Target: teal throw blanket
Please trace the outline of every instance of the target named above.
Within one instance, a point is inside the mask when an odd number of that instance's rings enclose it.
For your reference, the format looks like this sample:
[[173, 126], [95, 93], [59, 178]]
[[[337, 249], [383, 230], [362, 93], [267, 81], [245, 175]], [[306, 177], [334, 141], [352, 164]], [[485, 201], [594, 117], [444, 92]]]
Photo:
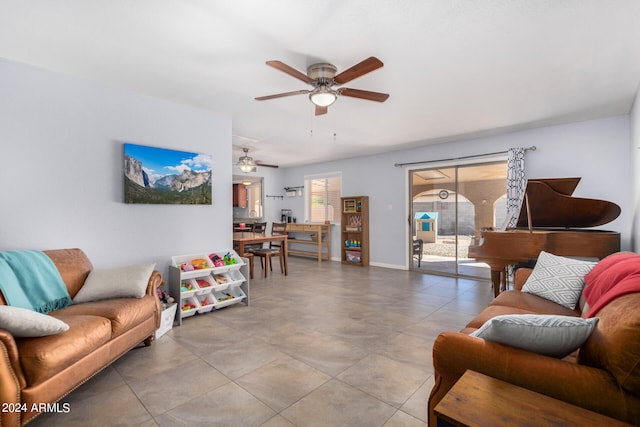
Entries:
[[51, 311], [63, 308], [71, 304], [71, 298], [61, 277], [54, 263], [47, 255], [40, 251], [30, 250], [23, 251], [10, 251], [0, 252], [0, 288], [8, 305], [28, 309], [45, 314]]

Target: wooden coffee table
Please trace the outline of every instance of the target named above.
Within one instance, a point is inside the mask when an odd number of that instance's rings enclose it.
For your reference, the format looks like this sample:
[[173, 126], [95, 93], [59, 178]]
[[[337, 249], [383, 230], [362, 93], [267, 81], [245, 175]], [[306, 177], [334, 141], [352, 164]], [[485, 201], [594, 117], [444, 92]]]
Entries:
[[627, 427], [631, 425], [623, 422], [550, 397], [499, 380], [473, 371], [467, 371], [435, 407], [435, 413], [439, 425], [449, 425], [469, 427], [503, 426], [508, 427], [518, 426], [589, 427]]

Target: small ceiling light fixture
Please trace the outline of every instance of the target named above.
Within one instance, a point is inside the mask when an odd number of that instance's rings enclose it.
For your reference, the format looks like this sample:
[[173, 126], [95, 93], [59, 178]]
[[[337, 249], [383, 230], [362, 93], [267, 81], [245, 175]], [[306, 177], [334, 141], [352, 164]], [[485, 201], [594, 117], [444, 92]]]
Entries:
[[313, 104], [322, 107], [327, 107], [333, 104], [337, 98], [337, 91], [333, 90], [327, 85], [320, 85], [310, 93], [309, 98]]
[[244, 154], [245, 155], [240, 157], [237, 164], [240, 170], [244, 173], [248, 173], [252, 171], [253, 171], [256, 166], [256, 164], [252, 157], [248, 156], [248, 148], [243, 148]]
[[246, 186], [250, 186], [252, 183], [251, 181], [245, 180], [246, 181], [242, 181], [242, 184]]

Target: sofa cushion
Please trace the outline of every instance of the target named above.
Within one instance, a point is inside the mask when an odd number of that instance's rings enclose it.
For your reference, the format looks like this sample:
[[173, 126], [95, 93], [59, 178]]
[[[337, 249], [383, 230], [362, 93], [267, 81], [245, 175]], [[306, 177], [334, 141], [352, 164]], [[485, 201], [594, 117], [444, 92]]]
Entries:
[[615, 378], [622, 388], [640, 396], [640, 293], [625, 295], [615, 299], [599, 311], [598, 316], [600, 320], [596, 329], [580, 350], [578, 358], [579, 363], [609, 371]]
[[16, 339], [20, 360], [29, 386], [33, 386], [47, 379], [81, 359], [109, 341], [111, 337], [111, 327], [108, 319], [95, 316], [55, 316], [70, 326], [68, 331], [59, 334], [35, 338], [20, 338]]
[[51, 335], [60, 333], [69, 329], [68, 325], [55, 317], [40, 313], [24, 308], [0, 305], [0, 329], [4, 329], [11, 333], [15, 338], [28, 337], [38, 337]]
[[529, 351], [553, 357], [561, 358], [566, 356], [580, 347], [590, 335], [598, 322], [599, 318], [585, 319], [580, 317], [548, 315], [524, 314], [522, 315], [503, 315], [492, 318], [470, 335], [476, 337], [523, 349]]
[[579, 312], [567, 308], [549, 300], [530, 294], [519, 291], [509, 290], [501, 293], [480, 313], [467, 324], [466, 327], [476, 329], [480, 328], [484, 323], [495, 316], [511, 314], [543, 314], [554, 315], [579, 316]]
[[527, 280], [522, 289], [523, 292], [530, 293], [548, 299], [564, 306], [570, 309], [574, 309], [579, 301], [581, 293], [584, 287], [584, 276], [593, 269], [596, 263], [592, 262], [557, 256], [546, 252], [542, 251], [539, 256], [536, 264], [531, 275]]
[[56, 316], [83, 315], [99, 316], [108, 319], [111, 323], [111, 333], [112, 337], [116, 337], [149, 318], [156, 316], [156, 297], [150, 295], [146, 295], [142, 298], [115, 298], [107, 300], [96, 301], [73, 305], [51, 313]]
[[73, 249], [63, 249], [45, 250], [44, 252], [54, 263], [67, 287], [70, 296], [73, 298], [82, 286], [93, 267], [90, 261], [84, 252], [81, 249], [75, 248]]
[[514, 314], [535, 314], [530, 310], [520, 308], [496, 305], [490, 305], [470, 321], [466, 326], [466, 328], [471, 328], [478, 329], [488, 321], [496, 316]]
[[131, 297], [140, 298], [144, 296], [151, 274], [155, 267], [155, 263], [150, 263], [105, 269], [95, 269], [90, 272], [85, 282], [73, 299], [73, 304], [108, 299], [126, 297]]
[[490, 303], [490, 306], [503, 306], [513, 308], [517, 308], [537, 314], [550, 314], [572, 316], [580, 316], [580, 309], [571, 309], [552, 301], [530, 293], [510, 290], [502, 292]]

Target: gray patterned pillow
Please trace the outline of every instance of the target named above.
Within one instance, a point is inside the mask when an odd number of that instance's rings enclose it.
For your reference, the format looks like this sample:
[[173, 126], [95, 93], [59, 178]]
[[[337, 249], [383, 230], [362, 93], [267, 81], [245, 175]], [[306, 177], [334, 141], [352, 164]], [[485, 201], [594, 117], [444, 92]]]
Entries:
[[586, 261], [563, 257], [558, 256], [542, 251], [539, 256], [532, 273], [525, 283], [522, 289], [523, 292], [530, 293], [557, 303], [570, 309], [574, 309], [580, 298], [584, 285], [584, 276], [595, 266], [595, 262]]
[[581, 347], [591, 334], [598, 322], [598, 318], [585, 319], [580, 317], [550, 315], [522, 314], [520, 315], [502, 315], [493, 317], [486, 322], [477, 330], [470, 334], [472, 336], [522, 349], [551, 357], [562, 358]]

